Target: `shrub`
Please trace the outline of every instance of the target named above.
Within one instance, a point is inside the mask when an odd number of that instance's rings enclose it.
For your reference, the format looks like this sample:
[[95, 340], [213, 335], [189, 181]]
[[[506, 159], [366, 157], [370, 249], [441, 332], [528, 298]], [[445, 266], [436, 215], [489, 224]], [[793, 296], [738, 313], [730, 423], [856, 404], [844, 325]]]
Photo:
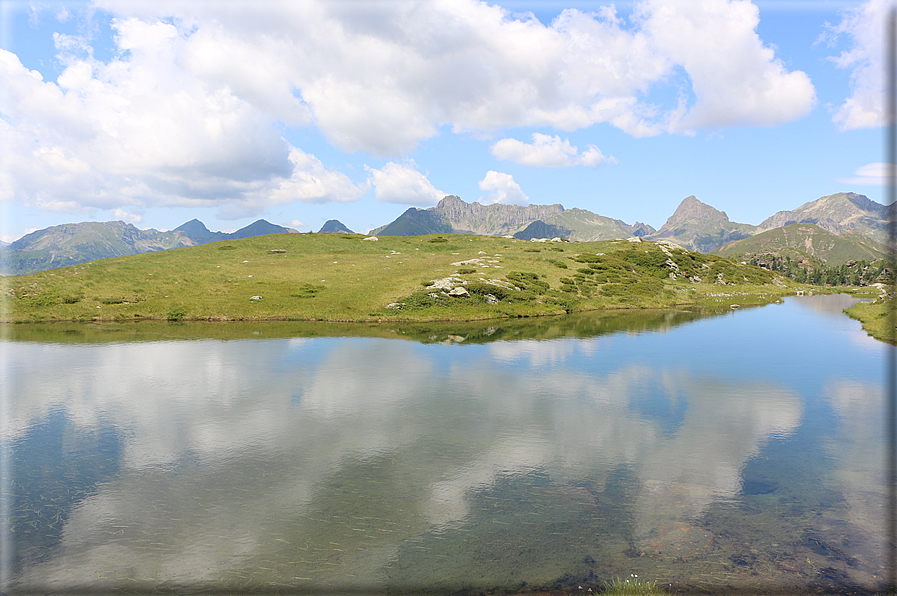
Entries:
[[488, 294], [495, 296], [499, 301], [513, 299], [518, 292], [514, 290], [510, 290], [506, 288], [486, 283], [469, 283], [466, 287], [469, 293], [473, 296], [483, 297]]
[[471, 267], [463, 267], [459, 269], [458, 268], [458, 273], [461, 274], [469, 274], [476, 273], [476, 269]]
[[21, 302], [29, 306], [36, 307], [44, 307], [53, 306], [59, 304], [59, 299], [57, 296], [49, 294], [36, 295], [24, 296], [20, 298]]
[[325, 286], [309, 284], [310, 283], [306, 283], [301, 285], [297, 288], [297, 292], [290, 295], [291, 297], [300, 298], [313, 298], [319, 292], [325, 288]]
[[550, 287], [548, 283], [540, 280], [538, 274], [530, 272], [509, 272], [505, 277], [517, 287], [521, 288], [521, 290], [530, 290], [536, 293], [542, 294], [548, 291]]

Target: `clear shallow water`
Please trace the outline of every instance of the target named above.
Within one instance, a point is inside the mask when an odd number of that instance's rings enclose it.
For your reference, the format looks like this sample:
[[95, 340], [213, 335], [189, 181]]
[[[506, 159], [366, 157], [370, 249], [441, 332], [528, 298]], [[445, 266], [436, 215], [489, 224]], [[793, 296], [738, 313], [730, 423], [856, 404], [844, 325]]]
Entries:
[[142, 592], [150, 589], [260, 591], [456, 592], [492, 588], [507, 592], [600, 586], [604, 581], [633, 574], [686, 591], [832, 591], [878, 588], [882, 582], [884, 345], [871, 339], [840, 310], [853, 302], [843, 297], [810, 297], [703, 318], [691, 313], [647, 313], [471, 326], [376, 330], [382, 337], [311, 337], [314, 328], [281, 324], [209, 328], [185, 327], [30, 328], [1, 343], [5, 392], [2, 415], [2, 589], [7, 592], [85, 589]]

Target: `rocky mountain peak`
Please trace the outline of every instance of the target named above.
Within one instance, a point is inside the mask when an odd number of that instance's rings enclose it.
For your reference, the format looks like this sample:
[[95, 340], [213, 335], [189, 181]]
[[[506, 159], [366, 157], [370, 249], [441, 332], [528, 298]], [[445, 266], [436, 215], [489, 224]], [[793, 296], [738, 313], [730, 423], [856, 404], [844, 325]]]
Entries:
[[729, 222], [727, 214], [712, 207], [700, 201], [693, 195], [684, 199], [677, 208], [671, 217], [667, 221], [667, 225], [673, 225], [687, 221], [712, 221]]

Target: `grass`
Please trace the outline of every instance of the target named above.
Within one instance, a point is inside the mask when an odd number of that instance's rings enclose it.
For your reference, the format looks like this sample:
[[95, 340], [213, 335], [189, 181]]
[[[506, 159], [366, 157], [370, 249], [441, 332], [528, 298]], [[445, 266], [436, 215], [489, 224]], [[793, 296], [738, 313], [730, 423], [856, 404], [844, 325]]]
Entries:
[[872, 302], [859, 303], [844, 311], [847, 315], [861, 322], [864, 330], [870, 335], [876, 339], [897, 345], [895, 338], [895, 320], [893, 313], [897, 306], [893, 297], [887, 300], [877, 299]]
[[[550, 315], [602, 309], [660, 308], [681, 305], [720, 306], [762, 304], [807, 287], [760, 268], [739, 264], [717, 256], [691, 252], [660, 243], [616, 241], [544, 244], [495, 237], [445, 234], [407, 237], [382, 237], [373, 242], [358, 234], [276, 234], [178, 249], [102, 260], [34, 274], [3, 278], [0, 320], [7, 322], [50, 321], [204, 320], [451, 321]], [[450, 277], [468, 290], [467, 296], [451, 297], [432, 283]]]
[[658, 588], [656, 582], [640, 582], [636, 575], [632, 575], [625, 580], [617, 579], [606, 585], [604, 590], [600, 594], [604, 596], [658, 596], [666, 594], [662, 589]]

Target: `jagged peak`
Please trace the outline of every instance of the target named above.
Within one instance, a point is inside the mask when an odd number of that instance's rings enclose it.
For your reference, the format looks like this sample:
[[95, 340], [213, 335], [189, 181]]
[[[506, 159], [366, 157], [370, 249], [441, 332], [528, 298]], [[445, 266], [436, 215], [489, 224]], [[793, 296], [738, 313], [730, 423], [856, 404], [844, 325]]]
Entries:
[[189, 233], [195, 233], [199, 232], [206, 233], [212, 233], [208, 229], [203, 222], [195, 218], [181, 225], [174, 229], [174, 231], [181, 231]]
[[702, 202], [692, 195], [683, 199], [667, 223], [689, 219], [705, 219], [710, 218], [725, 221], [729, 221], [727, 214], [723, 211], [719, 211], [713, 207]]
[[436, 207], [438, 209], [443, 209], [451, 207], [465, 207], [470, 205], [455, 195], [447, 195], [439, 201]]

